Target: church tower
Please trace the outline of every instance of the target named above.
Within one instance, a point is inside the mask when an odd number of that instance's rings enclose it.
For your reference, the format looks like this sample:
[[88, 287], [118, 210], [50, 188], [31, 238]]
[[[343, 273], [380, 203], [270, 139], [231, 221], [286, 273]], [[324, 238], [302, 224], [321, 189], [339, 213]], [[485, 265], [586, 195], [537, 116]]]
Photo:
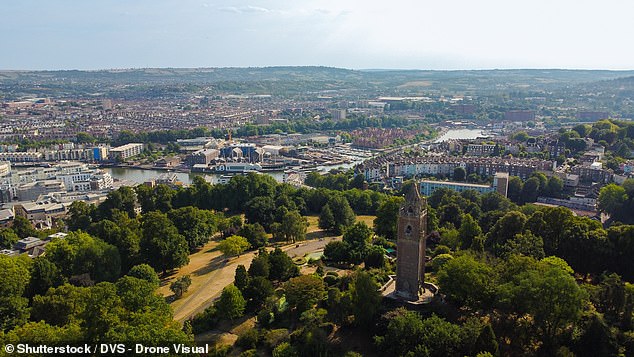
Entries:
[[398, 218], [397, 241], [397, 261], [396, 294], [404, 299], [415, 301], [419, 299], [424, 280], [427, 219], [426, 199], [421, 196], [416, 182], [406, 195], [405, 202], [400, 209]]

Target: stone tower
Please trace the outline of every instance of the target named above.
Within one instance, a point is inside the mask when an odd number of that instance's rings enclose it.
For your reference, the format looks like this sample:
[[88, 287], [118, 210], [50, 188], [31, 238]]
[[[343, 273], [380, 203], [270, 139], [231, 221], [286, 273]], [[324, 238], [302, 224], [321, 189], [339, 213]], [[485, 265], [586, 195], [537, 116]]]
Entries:
[[397, 261], [396, 294], [404, 299], [415, 301], [419, 299], [424, 280], [427, 219], [426, 199], [421, 196], [416, 182], [406, 195], [405, 202], [400, 209], [398, 218], [397, 241]]

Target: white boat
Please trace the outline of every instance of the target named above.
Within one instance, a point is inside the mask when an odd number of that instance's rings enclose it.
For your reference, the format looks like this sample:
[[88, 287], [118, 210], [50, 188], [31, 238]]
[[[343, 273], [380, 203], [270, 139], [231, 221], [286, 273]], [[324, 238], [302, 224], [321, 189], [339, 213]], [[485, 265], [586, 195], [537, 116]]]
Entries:
[[255, 163], [222, 163], [212, 167], [212, 171], [220, 173], [239, 173], [258, 172], [262, 170], [262, 165]]

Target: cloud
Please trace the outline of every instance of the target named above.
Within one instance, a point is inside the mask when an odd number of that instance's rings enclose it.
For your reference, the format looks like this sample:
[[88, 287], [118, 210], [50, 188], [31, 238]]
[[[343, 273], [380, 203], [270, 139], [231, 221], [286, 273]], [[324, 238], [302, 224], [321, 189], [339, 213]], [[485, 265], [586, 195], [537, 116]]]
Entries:
[[239, 14], [250, 13], [269, 13], [272, 11], [271, 10], [263, 7], [248, 5], [244, 6], [237, 7], [233, 6], [227, 6], [218, 8], [219, 11], [228, 12]]

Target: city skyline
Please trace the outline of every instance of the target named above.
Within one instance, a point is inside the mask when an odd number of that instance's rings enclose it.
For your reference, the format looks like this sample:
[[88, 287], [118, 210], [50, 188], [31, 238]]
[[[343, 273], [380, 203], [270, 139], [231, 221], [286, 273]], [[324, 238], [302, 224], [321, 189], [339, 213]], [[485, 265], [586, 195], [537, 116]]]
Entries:
[[440, 2], [400, 1], [396, 3], [316, 1], [296, 1], [290, 4], [277, 0], [266, 0], [212, 2], [208, 0], [175, 1], [163, 0], [80, 2], [64, 0], [49, 3], [29, 0], [5, 4], [6, 16], [0, 26], [0, 39], [3, 44], [3, 55], [0, 59], [0, 70], [107, 69], [111, 68], [308, 66], [313, 65], [359, 69], [431, 69], [435, 70], [513, 68], [632, 69], [634, 51], [623, 44], [622, 37], [634, 32], [634, 25], [627, 17], [634, 9], [634, 5], [616, 1], [602, 2], [600, 7], [589, 1], [562, 0], [554, 4], [542, 1], [508, 3], [501, 0]]

